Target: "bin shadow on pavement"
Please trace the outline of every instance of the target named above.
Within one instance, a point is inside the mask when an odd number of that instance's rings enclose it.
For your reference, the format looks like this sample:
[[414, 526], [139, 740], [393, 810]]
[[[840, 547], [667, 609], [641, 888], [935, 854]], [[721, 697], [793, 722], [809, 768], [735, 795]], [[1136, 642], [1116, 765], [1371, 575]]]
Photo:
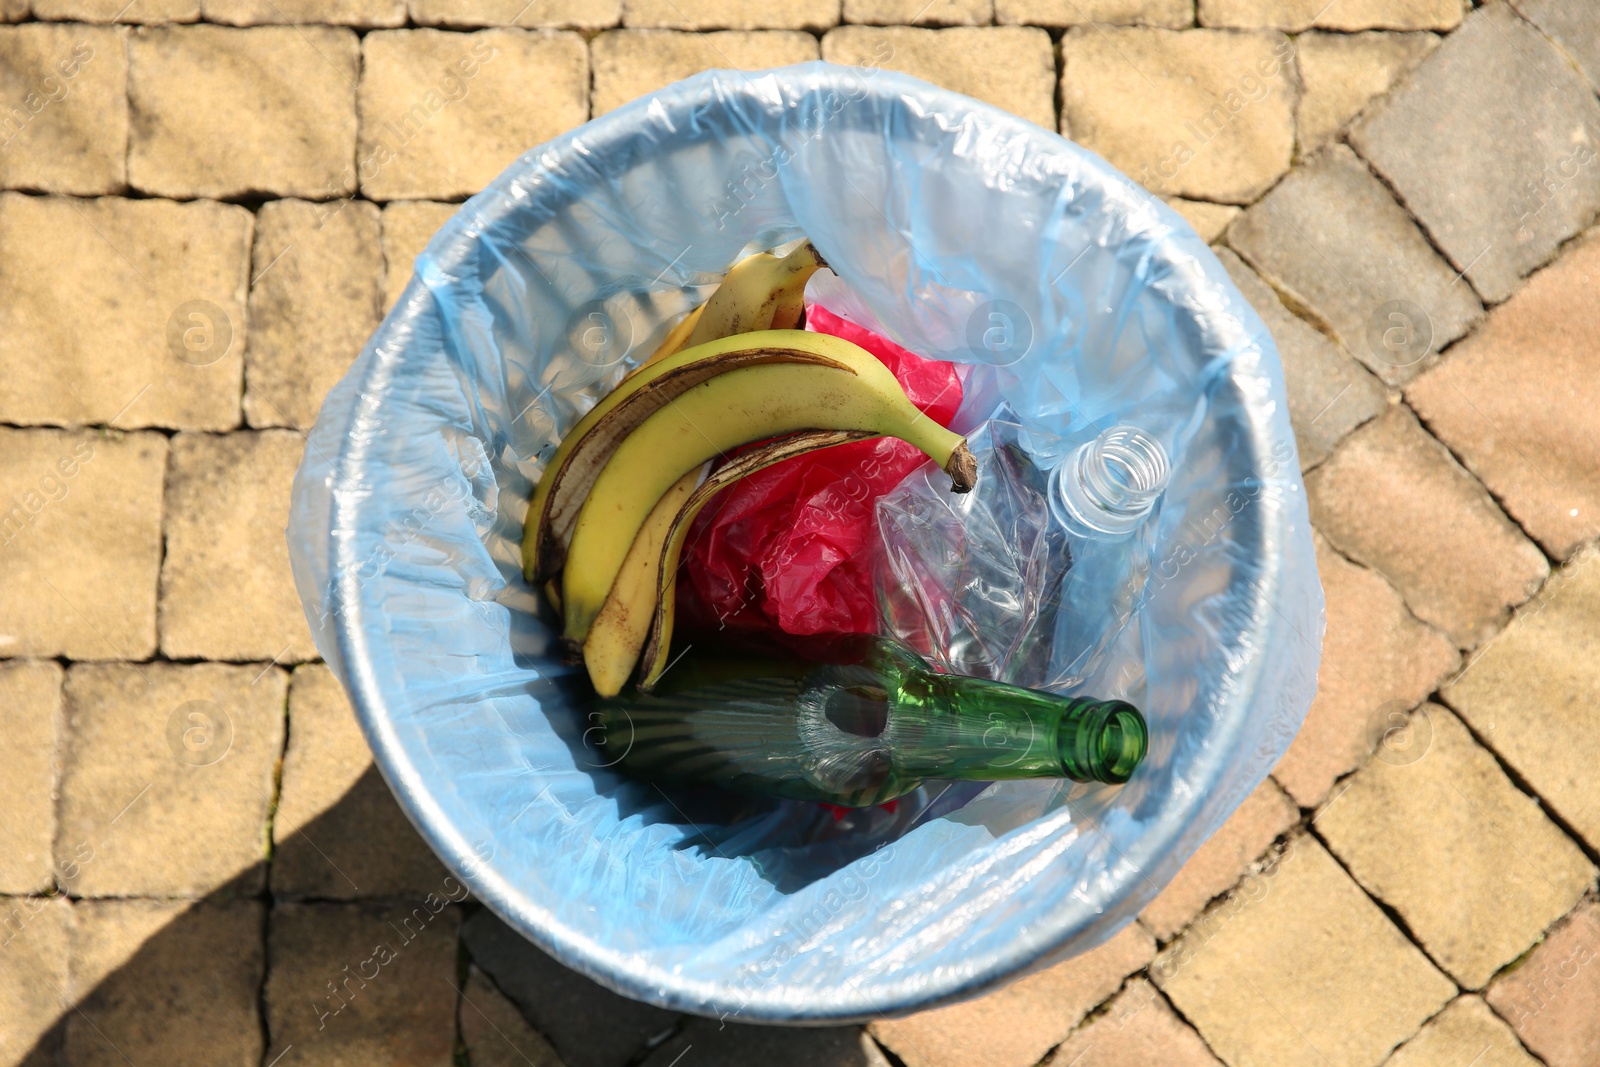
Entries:
[[[39, 984], [56, 1006], [41, 1005], [33, 1047], [16, 1061], [29, 1067], [90, 1064], [268, 1064], [359, 1063], [561, 1067], [683, 1067], [760, 1062], [766, 1066], [881, 1067], [891, 1062], [859, 1027], [784, 1028], [689, 1017], [623, 998], [553, 960], [468, 897], [463, 885], [439, 866], [435, 888], [367, 896], [352, 888], [368, 880], [357, 865], [371, 841], [351, 841], [351, 823], [386, 826], [387, 852], [423, 849], [375, 767], [369, 767], [340, 800], [278, 843], [272, 857], [197, 900], [83, 899], [7, 919], [8, 946], [42, 960], [52, 947], [67, 949], [67, 988], [42, 973]], [[345, 889], [336, 898], [275, 892], [284, 882], [273, 865], [297, 866], [303, 848], [337, 871]]]

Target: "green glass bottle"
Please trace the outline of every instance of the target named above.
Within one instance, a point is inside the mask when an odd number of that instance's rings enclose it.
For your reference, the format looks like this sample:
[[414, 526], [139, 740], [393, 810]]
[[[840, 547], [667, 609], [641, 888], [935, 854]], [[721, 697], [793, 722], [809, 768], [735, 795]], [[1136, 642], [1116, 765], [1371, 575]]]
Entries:
[[661, 783], [722, 787], [737, 792], [854, 806], [874, 805], [908, 792], [925, 779], [991, 780], [1051, 778], [1124, 783], [1145, 756], [1148, 732], [1140, 711], [1125, 702], [1072, 698], [977, 678], [938, 673], [910, 649], [887, 638], [855, 635], [821, 643], [812, 660], [711, 660], [687, 655], [669, 670], [651, 694], [631, 693], [597, 702], [595, 716], [604, 762], [631, 776]]

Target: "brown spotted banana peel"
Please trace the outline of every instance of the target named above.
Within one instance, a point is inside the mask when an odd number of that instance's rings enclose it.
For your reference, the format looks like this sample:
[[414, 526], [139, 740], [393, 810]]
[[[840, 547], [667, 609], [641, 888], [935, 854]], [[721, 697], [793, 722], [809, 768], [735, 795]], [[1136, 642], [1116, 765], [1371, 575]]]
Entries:
[[781, 258], [765, 252], [749, 256], [733, 265], [705, 305], [684, 345], [689, 347], [727, 336], [770, 329], [792, 329], [798, 326], [804, 310], [804, 291], [809, 278], [826, 264], [808, 240]]
[[[818, 431], [798, 433], [751, 449], [706, 475], [707, 464], [679, 480], [655, 506], [631, 548], [600, 613], [596, 616], [583, 647], [583, 658], [595, 689], [602, 697], [617, 695], [626, 684], [646, 647], [659, 647], [661, 660], [672, 635], [675, 581], [686, 536], [703, 507], [722, 489], [764, 468], [802, 454], [876, 436], [869, 431]], [[661, 662], [653, 663], [654, 674], [660, 674]], [[642, 664], [653, 666], [648, 657]]]
[[640, 529], [654, 505], [673, 483], [701, 464], [750, 443], [806, 430], [853, 430], [903, 438], [931, 457], [951, 475], [955, 492], [971, 489], [976, 466], [963, 438], [926, 417], [909, 402], [894, 375], [871, 354], [840, 338], [789, 330], [796, 348], [825, 356], [825, 361], [772, 363], [729, 371], [704, 381], [649, 416], [617, 445], [584, 498], [568, 543], [562, 580], [564, 637], [581, 645]]
[[695, 490], [681, 506], [662, 542], [654, 570], [656, 584], [648, 627], [639, 648], [634, 649], [640, 688], [648, 691], [660, 677], [666, 666], [674, 627], [676, 578], [686, 537], [697, 516], [714, 495], [726, 486], [759, 470], [800, 454], [871, 437], [871, 433], [851, 431], [820, 431], [796, 434], [743, 454], [719, 469]]
[[[575, 512], [570, 505], [580, 502], [616, 440], [615, 431], [626, 428], [613, 421], [608, 432], [590, 440], [589, 435], [612, 407], [646, 389], [653, 394], [643, 399], [664, 403], [673, 398], [674, 387], [693, 387], [695, 375], [675, 375], [672, 382], [657, 386], [654, 379], [684, 365], [721, 354], [714, 349], [687, 355], [685, 351], [738, 335], [771, 330], [794, 330], [803, 315], [805, 283], [825, 263], [810, 242], [804, 242], [783, 258], [760, 252], [734, 264], [710, 299], [674, 326], [649, 358], [631, 373], [566, 435], [546, 468], [532, 502], [525, 528], [522, 553], [525, 578], [535, 585], [559, 571]], [[630, 408], [634, 417], [642, 409]]]
[[627, 378], [601, 400], [567, 433], [548, 462], [535, 490], [525, 522], [522, 552], [524, 576], [537, 587], [562, 569], [571, 532], [584, 499], [615, 448], [650, 415], [711, 378], [734, 369], [780, 362], [804, 362], [846, 366], [828, 354], [829, 346], [812, 344], [808, 339], [822, 336], [793, 330], [763, 332], [721, 339], [675, 353]]

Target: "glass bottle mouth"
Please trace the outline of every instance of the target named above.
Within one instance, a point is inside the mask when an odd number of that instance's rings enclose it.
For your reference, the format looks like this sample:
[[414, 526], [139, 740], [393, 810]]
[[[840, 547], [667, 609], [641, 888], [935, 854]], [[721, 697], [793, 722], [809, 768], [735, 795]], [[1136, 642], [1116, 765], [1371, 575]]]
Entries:
[[1075, 766], [1084, 780], [1113, 784], [1125, 783], [1143, 760], [1147, 752], [1148, 732], [1145, 718], [1133, 705], [1120, 701], [1097, 702], [1089, 721], [1067, 733], [1067, 719], [1063, 719], [1063, 742], [1073, 744], [1073, 752], [1063, 754], [1069, 770]]

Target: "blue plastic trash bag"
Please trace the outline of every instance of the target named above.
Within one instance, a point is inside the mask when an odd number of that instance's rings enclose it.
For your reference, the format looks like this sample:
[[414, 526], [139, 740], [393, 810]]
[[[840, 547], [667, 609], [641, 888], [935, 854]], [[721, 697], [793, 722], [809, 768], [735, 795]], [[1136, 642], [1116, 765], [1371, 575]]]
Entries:
[[[382, 772], [422, 836], [490, 909], [558, 959], [615, 990], [668, 1008], [747, 1021], [854, 1021], [953, 1001], [1096, 946], [1131, 921], [1267, 773], [1294, 738], [1315, 688], [1323, 607], [1280, 364], [1268, 333], [1202, 242], [1176, 214], [1089, 152], [1018, 117], [901, 75], [814, 63], [762, 73], [708, 72], [641, 99], [525, 154], [433, 237], [400, 301], [323, 407], [296, 480], [289, 537], [297, 583], [321, 651], [345, 684]], [[585, 740], [584, 680], [560, 661], [519, 572], [519, 537], [533, 483], [562, 434], [700, 300], [741, 252], [804, 237], [810, 237], [861, 305], [894, 340], [920, 354], [972, 364], [958, 429], [975, 430], [1002, 404], [1015, 424], [1063, 441], [1126, 419], [1161, 436], [1174, 471], [1150, 537], [1151, 564], [1137, 608], [1100, 671], [1101, 695], [1134, 699], [1151, 721], [1148, 761], [1121, 790], [1021, 781], [869, 820], [859, 834], [819, 829], [816, 806], [757, 802], [738, 819], [719, 821], [608, 770]]]

